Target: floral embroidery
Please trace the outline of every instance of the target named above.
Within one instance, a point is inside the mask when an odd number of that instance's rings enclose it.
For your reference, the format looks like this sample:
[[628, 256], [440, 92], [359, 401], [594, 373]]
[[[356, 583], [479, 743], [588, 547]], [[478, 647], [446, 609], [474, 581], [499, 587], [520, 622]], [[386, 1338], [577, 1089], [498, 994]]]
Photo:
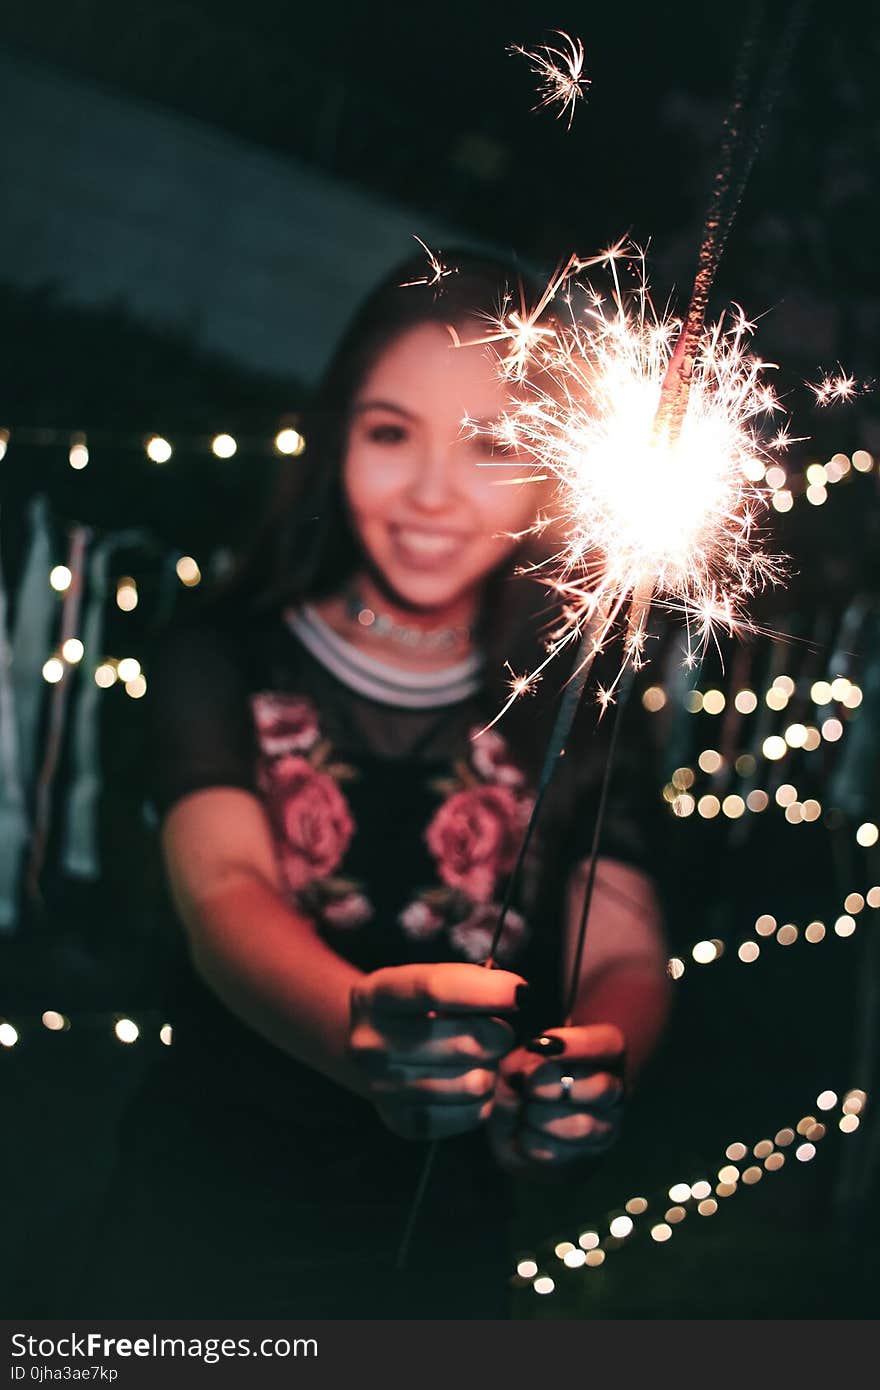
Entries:
[[[524, 775], [511, 759], [505, 740], [493, 730], [480, 734], [471, 730], [468, 759], [457, 764], [452, 775], [432, 785], [442, 799], [424, 833], [424, 842], [434, 862], [439, 883], [425, 888], [399, 912], [398, 923], [410, 941], [424, 943], [443, 938], [458, 955], [474, 963], [486, 959], [500, 911], [500, 885], [513, 868], [532, 804]], [[259, 747], [257, 777], [274, 833], [279, 865], [292, 900], [321, 924], [338, 932], [356, 931], [374, 918], [374, 908], [361, 883], [339, 873], [357, 828], [342, 785], [358, 776], [354, 769], [335, 759], [331, 743], [323, 737], [317, 710], [305, 697], [263, 690], [252, 695], [251, 706]], [[528, 927], [521, 914], [510, 909], [496, 953], [498, 961], [510, 961], [528, 940]]]
[[[500, 910], [500, 903], [478, 905], [467, 919], [454, 925], [449, 932], [450, 940], [470, 962], [478, 963], [484, 961], [488, 956]], [[525, 921], [518, 912], [508, 909], [497, 952], [499, 959], [506, 960], [516, 955], [524, 944], [528, 931]]]
[[355, 824], [340, 784], [356, 775], [349, 766], [331, 761], [331, 744], [321, 738], [318, 714], [309, 700], [274, 692], [257, 692], [250, 699], [260, 750], [256, 777], [275, 833], [278, 861], [287, 887], [298, 904], [333, 927], [351, 929], [371, 919], [374, 909], [357, 884], [336, 876], [355, 832]]
[[316, 712], [310, 702], [299, 697], [292, 697], [266, 692], [252, 696], [252, 709], [262, 751], [267, 757], [275, 757], [288, 753], [308, 751], [318, 742], [320, 731]]
[[[472, 729], [469, 761], [457, 764], [454, 777], [435, 784], [444, 799], [425, 831], [425, 841], [434, 859], [443, 887], [426, 889], [400, 913], [398, 921], [405, 933], [415, 940], [425, 940], [445, 929], [450, 943], [469, 960], [482, 961], [488, 953], [500, 909], [496, 896], [500, 880], [512, 870], [534, 800], [526, 793], [524, 773], [512, 762], [505, 740], [493, 730], [479, 735]], [[528, 927], [519, 913], [508, 911], [496, 955], [507, 960], [519, 952], [528, 937]]]
[[519, 802], [507, 787], [480, 786], [457, 791], [442, 804], [426, 830], [426, 841], [437, 863], [438, 871], [443, 882], [456, 889], [475, 902], [484, 903], [490, 899], [499, 875], [509, 871], [514, 866], [522, 825], [522, 817]]

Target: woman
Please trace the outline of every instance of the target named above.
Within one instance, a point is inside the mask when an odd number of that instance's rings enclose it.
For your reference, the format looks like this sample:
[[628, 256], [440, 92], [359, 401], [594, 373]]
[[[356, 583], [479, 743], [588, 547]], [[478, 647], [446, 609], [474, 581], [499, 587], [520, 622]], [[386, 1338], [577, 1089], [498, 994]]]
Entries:
[[[233, 583], [202, 615], [167, 634], [150, 668], [153, 791], [167, 876], [186, 947], [171, 1012], [175, 1041], [127, 1112], [87, 1313], [129, 1315], [504, 1316], [509, 1263], [504, 1241], [507, 1175], [564, 1178], [582, 1172], [616, 1137], [623, 1093], [656, 1043], [666, 1012], [665, 949], [648, 864], [644, 750], [632, 731], [619, 769], [572, 1026], [559, 1027], [566, 960], [570, 965], [604, 739], [589, 711], [548, 803], [491, 971], [482, 966], [530, 805], [530, 789], [563, 674], [494, 729], [473, 737], [500, 708], [507, 656], [538, 657], [541, 620], [529, 581], [513, 574], [541, 498], [538, 486], [498, 486], [523, 475], [524, 460], [492, 453], [484, 434], [461, 430], [462, 418], [491, 423], [506, 407], [509, 390], [488, 347], [474, 344], [504, 292], [506, 268], [461, 254], [439, 293], [410, 265], [399, 268], [362, 306], [330, 365], [306, 426], [307, 456], [288, 465], [265, 527]], [[442, 1139], [404, 1272], [393, 1261], [430, 1140]]]

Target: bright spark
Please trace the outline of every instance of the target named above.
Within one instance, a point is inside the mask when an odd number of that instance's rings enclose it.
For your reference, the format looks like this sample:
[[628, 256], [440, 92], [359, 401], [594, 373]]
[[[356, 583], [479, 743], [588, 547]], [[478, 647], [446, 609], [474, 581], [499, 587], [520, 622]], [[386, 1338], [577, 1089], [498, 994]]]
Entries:
[[[772, 461], [763, 426], [780, 411], [777, 397], [764, 378], [769, 366], [749, 352], [753, 328], [737, 305], [703, 331], [691, 366], [681, 427], [672, 434], [657, 412], [682, 325], [678, 319], [655, 311], [647, 284], [643, 252], [618, 244], [588, 262], [572, 258], [553, 278], [532, 311], [509, 301], [482, 342], [495, 344], [501, 374], [516, 386], [510, 408], [494, 425], [481, 427], [503, 450], [529, 460], [536, 477], [553, 478], [555, 501], [534, 526], [535, 533], [553, 527], [556, 554], [538, 570], [563, 603], [563, 617], [549, 636], [548, 656], [531, 676], [514, 680], [512, 696], [531, 685], [555, 653], [599, 617], [596, 644], [602, 647], [620, 619], [625, 623], [625, 664], [642, 664], [648, 612], [653, 603], [685, 616], [689, 660], [722, 630], [732, 634], [750, 627], [746, 600], [784, 575], [784, 560], [763, 550], [759, 522], [772, 493], [755, 480], [755, 461]], [[585, 268], [602, 264], [609, 284], [604, 292], [579, 276]], [[623, 269], [634, 273], [634, 289], [621, 289]], [[612, 698], [617, 681], [599, 695], [603, 708]], [[554, 300], [566, 306], [562, 317], [552, 317]]]
[[858, 392], [859, 388], [854, 377], [844, 372], [840, 367], [837, 374], [826, 374], [818, 384], [806, 383], [815, 396], [817, 405], [823, 407], [851, 400]]
[[428, 259], [428, 272], [422, 277], [400, 284], [401, 288], [417, 286], [433, 286], [439, 284], [441, 280], [455, 272], [455, 268], [444, 265], [440, 259], [419, 237], [414, 235], [415, 239], [423, 249]]
[[576, 102], [584, 98], [586, 89], [590, 86], [590, 79], [583, 76], [584, 54], [583, 43], [562, 31], [553, 31], [558, 37], [562, 46], [540, 45], [530, 50], [518, 45], [510, 45], [507, 51], [528, 58], [531, 70], [539, 77], [538, 90], [541, 98], [534, 109], [558, 105], [557, 118], [562, 120], [568, 112], [567, 127], [571, 128]]

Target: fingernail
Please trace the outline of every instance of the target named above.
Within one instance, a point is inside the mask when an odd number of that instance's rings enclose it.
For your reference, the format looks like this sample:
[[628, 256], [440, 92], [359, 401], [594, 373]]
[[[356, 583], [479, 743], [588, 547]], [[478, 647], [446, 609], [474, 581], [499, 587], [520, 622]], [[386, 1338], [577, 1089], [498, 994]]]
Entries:
[[565, 1050], [565, 1043], [562, 1039], [545, 1035], [541, 1035], [526, 1043], [526, 1050], [538, 1054], [553, 1056], [562, 1054]]
[[526, 983], [520, 983], [515, 990], [515, 1000], [517, 1008], [522, 1008], [527, 1004], [531, 991], [531, 987]]
[[416, 1139], [423, 1139], [427, 1137], [429, 1125], [427, 1113], [423, 1110], [416, 1110], [412, 1117], [412, 1130], [413, 1134]]

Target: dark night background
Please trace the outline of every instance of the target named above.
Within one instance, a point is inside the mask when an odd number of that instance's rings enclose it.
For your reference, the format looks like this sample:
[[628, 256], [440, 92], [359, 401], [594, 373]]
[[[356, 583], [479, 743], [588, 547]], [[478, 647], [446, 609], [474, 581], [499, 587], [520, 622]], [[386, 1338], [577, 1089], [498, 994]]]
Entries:
[[[744, 16], [740, 6], [471, 4], [292, 6], [279, 1], [156, 3], [136, 13], [104, 0], [7, 2], [0, 24], [4, 148], [5, 230], [0, 231], [0, 304], [5, 322], [0, 423], [12, 431], [1, 467], [3, 570], [13, 617], [26, 555], [28, 500], [47, 496], [56, 565], [75, 522], [99, 536], [137, 526], [150, 538], [118, 556], [118, 572], [138, 578], [138, 609], [106, 613], [105, 652], [142, 656], [167, 601], [167, 556], [195, 554], [207, 575], [212, 557], [240, 539], [271, 478], [271, 438], [296, 412], [355, 296], [407, 249], [407, 237], [490, 244], [548, 269], [574, 249], [586, 254], [628, 232], [649, 250], [656, 299], [686, 295]], [[769, 771], [824, 805], [816, 825], [789, 825], [773, 811], [739, 821], [671, 820], [670, 929], [674, 951], [688, 962], [668, 1043], [636, 1099], [623, 1145], [588, 1187], [523, 1196], [518, 1243], [557, 1279], [553, 1297], [516, 1293], [519, 1317], [867, 1317], [876, 1315], [878, 1134], [869, 1109], [858, 1134], [841, 1136], [833, 1119], [812, 1163], [794, 1162], [724, 1202], [710, 1219], [692, 1212], [667, 1246], [638, 1233], [600, 1269], [565, 1271], [552, 1245], [607, 1219], [638, 1193], [660, 1221], [672, 1182], [714, 1179], [732, 1139], [751, 1144], [815, 1111], [820, 1090], [872, 1089], [880, 976], [870, 909], [853, 937], [782, 949], [769, 942], [753, 967], [738, 962], [735, 949], [761, 911], [798, 924], [836, 918], [844, 894], [880, 882], [878, 851], [856, 846], [855, 826], [878, 819], [877, 468], [847, 475], [817, 508], [798, 495], [806, 465], [861, 450], [880, 456], [876, 342], [880, 332], [878, 22], [870, 4], [813, 9], [732, 235], [715, 296], [759, 317], [758, 352], [777, 363], [798, 437], [788, 463], [796, 506], [773, 520], [796, 571], [789, 589], [766, 600], [758, 617], [791, 645], [759, 641], [708, 662], [693, 684], [763, 690], [783, 671], [799, 682], [789, 717], [809, 722], [804, 693], [840, 659], [866, 696], [839, 743]], [[139, 705], [118, 688], [102, 693], [101, 877], [86, 883], [63, 871], [54, 830], [38, 895], [23, 894], [19, 919], [0, 939], [0, 1013], [21, 1035], [0, 1057], [7, 1134], [2, 1160], [10, 1312], [65, 1312], [45, 1291], [71, 1281], [97, 1189], [112, 1157], [114, 1116], [158, 1040], [163, 911], [154, 841], [141, 813]], [[583, 37], [592, 85], [570, 129], [534, 106], [534, 78], [505, 45], [545, 42], [557, 26]], [[187, 222], [186, 162], [204, 147], [223, 181], [216, 217], [242, 230], [239, 243]], [[720, 720], [680, 715], [670, 704], [656, 720], [667, 775], [711, 742]], [[840, 363], [868, 387], [850, 405], [818, 412], [803, 385]], [[83, 136], [98, 120], [141, 141], [101, 176], [104, 146]], [[162, 131], [163, 202], [141, 178], [154, 132]], [[153, 431], [181, 442], [165, 468], [146, 461], [141, 440]], [[724, 958], [705, 968], [690, 962], [690, 944], [707, 936], [727, 942]], [[125, 1011], [142, 1024], [142, 1039], [127, 1048], [112, 1037], [112, 1017]], [[71, 431], [86, 432], [92, 457], [81, 473], [66, 463]], [[215, 460], [206, 441], [221, 428], [241, 441], [234, 460]], [[69, 1014], [70, 1032], [51, 1034], [39, 1024], [46, 1007]], [[772, 55], [783, 6], [772, 6], [764, 62]], [[310, 248], [340, 243], [316, 276]], [[55, 798], [63, 798], [71, 753], [63, 745]], [[48, 129], [71, 132], [43, 164]], [[131, 222], [140, 219], [146, 249], [135, 253]]]

